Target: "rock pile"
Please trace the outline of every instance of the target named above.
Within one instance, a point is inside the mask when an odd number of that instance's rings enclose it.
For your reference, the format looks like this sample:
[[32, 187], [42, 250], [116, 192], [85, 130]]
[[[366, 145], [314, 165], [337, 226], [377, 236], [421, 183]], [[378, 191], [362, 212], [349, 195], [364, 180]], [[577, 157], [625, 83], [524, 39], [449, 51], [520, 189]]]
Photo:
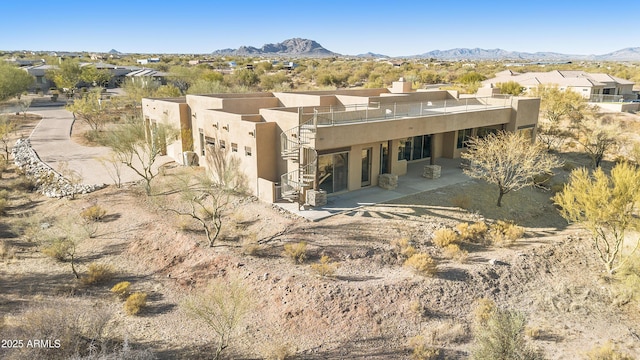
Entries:
[[24, 173], [26, 177], [34, 182], [36, 187], [39, 192], [48, 197], [54, 197], [59, 198], [68, 196], [72, 197], [77, 194], [85, 194], [105, 187], [105, 184], [97, 185], [74, 184], [45, 163], [41, 161], [37, 154], [33, 149], [28, 139], [19, 139], [13, 147], [12, 152], [14, 162]]

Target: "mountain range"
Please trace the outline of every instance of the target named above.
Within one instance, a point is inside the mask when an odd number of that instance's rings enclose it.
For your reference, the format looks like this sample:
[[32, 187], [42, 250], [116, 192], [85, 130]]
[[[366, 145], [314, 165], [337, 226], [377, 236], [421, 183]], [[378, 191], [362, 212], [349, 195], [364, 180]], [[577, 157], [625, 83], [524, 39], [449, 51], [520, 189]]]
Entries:
[[[554, 52], [538, 52], [534, 53], [511, 51], [501, 49], [459, 48], [447, 50], [435, 50], [420, 54], [414, 55], [401, 56], [398, 58], [432, 58], [442, 60], [502, 60], [525, 61], [539, 61], [543, 62], [554, 61], [588, 60], [595, 61], [640, 61], [640, 47], [630, 47], [605, 54], [595, 55], [566, 54]], [[328, 50], [312, 39], [292, 38], [276, 44], [266, 44], [259, 48], [251, 46], [242, 46], [237, 49], [223, 49], [214, 51], [212, 55], [261, 56], [287, 56], [310, 57], [353, 56], [367, 58], [388, 58], [389, 56], [369, 52], [364, 54], [354, 55], [343, 55]]]

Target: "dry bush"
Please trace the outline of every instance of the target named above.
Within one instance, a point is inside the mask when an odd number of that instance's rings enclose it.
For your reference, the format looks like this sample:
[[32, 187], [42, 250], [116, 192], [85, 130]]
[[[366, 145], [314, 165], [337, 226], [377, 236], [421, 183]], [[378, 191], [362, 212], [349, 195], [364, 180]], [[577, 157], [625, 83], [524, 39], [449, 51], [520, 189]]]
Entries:
[[510, 359], [533, 360], [543, 359], [543, 357], [537, 350], [530, 347], [525, 340], [524, 331], [526, 323], [526, 317], [521, 313], [505, 310], [498, 309], [493, 311], [483, 324], [475, 327], [475, 345], [472, 353], [474, 359], [481, 360]]
[[410, 243], [408, 239], [404, 238], [399, 239], [395, 239], [391, 241], [391, 245], [392, 245], [394, 253], [395, 253], [397, 258], [402, 259], [406, 259], [414, 255], [417, 251]]
[[456, 226], [459, 236], [462, 241], [468, 241], [474, 243], [482, 243], [488, 230], [488, 226], [483, 222], [477, 222], [472, 224], [466, 223], [460, 223]]
[[9, 195], [7, 190], [0, 190], [0, 215], [2, 215], [6, 214], [6, 211], [9, 205]]
[[120, 299], [125, 300], [130, 294], [130, 282], [126, 281], [124, 281], [118, 283], [112, 287], [110, 291], [120, 298]]
[[526, 336], [533, 340], [535, 340], [540, 339], [543, 332], [541, 328], [537, 327], [527, 326], [524, 331]]
[[471, 205], [471, 199], [468, 195], [461, 193], [460, 193], [456, 195], [451, 199], [451, 204], [457, 207], [464, 209], [469, 209]]
[[[77, 358], [107, 351], [112, 345], [108, 335], [110, 322], [112, 314], [107, 307], [95, 304], [85, 306], [74, 303], [70, 300], [65, 299], [54, 302], [37, 304], [27, 309], [19, 315], [8, 318], [7, 325], [2, 331], [0, 338], [7, 339], [24, 339], [24, 347], [10, 352], [2, 351], [2, 358], [6, 360], [21, 359], [62, 359]], [[52, 348], [26, 347], [29, 339], [49, 340]]]
[[545, 173], [541, 173], [533, 176], [533, 185], [536, 186], [545, 186], [551, 179], [553, 177], [552, 174]]
[[258, 243], [257, 235], [254, 233], [245, 236], [242, 243], [242, 254], [250, 256], [256, 256], [260, 254], [263, 250], [263, 246]]
[[493, 315], [497, 308], [495, 303], [493, 300], [486, 298], [480, 298], [475, 301], [475, 306], [473, 314], [474, 316], [474, 324], [477, 326], [481, 326], [486, 323], [489, 318]]
[[41, 249], [42, 253], [54, 259], [62, 262], [69, 261], [75, 252], [75, 243], [71, 240], [64, 238], [59, 238], [53, 240], [49, 245]]
[[624, 305], [632, 301], [636, 301], [640, 300], [640, 254], [634, 254], [615, 274], [616, 283], [614, 293], [614, 302], [618, 305]]
[[95, 263], [91, 263], [88, 267], [86, 276], [81, 277], [81, 282], [85, 285], [96, 285], [105, 283], [111, 281], [115, 275], [115, 271], [112, 265], [107, 264]]
[[107, 211], [99, 205], [95, 204], [81, 211], [80, 216], [86, 221], [90, 221], [94, 222], [101, 221], [107, 213]]
[[296, 263], [300, 264], [305, 262], [307, 256], [306, 252], [307, 244], [306, 242], [300, 242], [296, 243], [289, 243], [284, 245], [284, 254], [291, 259]]
[[493, 224], [492, 224], [489, 230], [489, 236], [491, 243], [495, 245], [507, 247], [513, 244], [515, 241], [523, 236], [525, 231], [524, 228], [517, 225], [512, 222], [500, 220]]
[[19, 191], [23, 191], [28, 192], [32, 191], [36, 189], [36, 185], [34, 181], [24, 176], [20, 176], [11, 182], [10, 188]]
[[5, 259], [15, 259], [16, 257], [14, 248], [8, 245], [7, 241], [1, 240], [0, 241], [0, 259], [4, 260]]
[[462, 249], [456, 244], [450, 244], [443, 248], [443, 254], [446, 258], [454, 260], [461, 263], [465, 263], [468, 259], [468, 253], [467, 251]]
[[262, 349], [261, 354], [262, 358], [266, 360], [285, 360], [290, 359], [294, 357], [296, 352], [295, 348], [289, 343], [276, 343], [267, 345]]
[[424, 336], [418, 335], [409, 339], [409, 346], [412, 350], [411, 359], [416, 360], [431, 360], [438, 359], [440, 355], [440, 350], [436, 348], [429, 347], [426, 343]]
[[319, 264], [312, 264], [310, 268], [319, 275], [323, 277], [330, 277], [334, 275], [336, 270], [338, 266], [335, 262], [331, 262], [330, 258], [326, 255], [323, 255], [320, 260]]
[[601, 346], [597, 346], [591, 349], [586, 355], [589, 360], [632, 360], [635, 359], [627, 354], [623, 353], [618, 350], [609, 342], [608, 342]]
[[451, 229], [444, 228], [435, 231], [432, 240], [435, 245], [441, 248], [443, 248], [451, 244], [455, 243], [459, 240], [458, 235], [455, 231]]
[[466, 342], [469, 340], [469, 329], [463, 324], [448, 320], [440, 322], [432, 326], [425, 330], [425, 335], [430, 344], [443, 346], [445, 345], [458, 344]]
[[140, 313], [146, 306], [147, 300], [147, 294], [143, 292], [136, 292], [128, 296], [124, 304], [124, 308], [125, 312], [129, 315], [136, 315]]
[[416, 273], [423, 276], [434, 276], [437, 272], [437, 265], [435, 261], [432, 257], [425, 253], [419, 253], [415, 254], [405, 261], [404, 265], [411, 268]]

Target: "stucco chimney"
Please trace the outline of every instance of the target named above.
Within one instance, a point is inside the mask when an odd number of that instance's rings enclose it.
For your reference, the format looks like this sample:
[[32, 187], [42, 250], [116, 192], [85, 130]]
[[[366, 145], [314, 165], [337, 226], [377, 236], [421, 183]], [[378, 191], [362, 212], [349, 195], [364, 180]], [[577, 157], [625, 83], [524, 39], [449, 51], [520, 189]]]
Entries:
[[392, 87], [390, 90], [391, 93], [405, 93], [412, 92], [412, 86], [411, 82], [406, 82], [403, 76], [399, 80], [392, 83]]

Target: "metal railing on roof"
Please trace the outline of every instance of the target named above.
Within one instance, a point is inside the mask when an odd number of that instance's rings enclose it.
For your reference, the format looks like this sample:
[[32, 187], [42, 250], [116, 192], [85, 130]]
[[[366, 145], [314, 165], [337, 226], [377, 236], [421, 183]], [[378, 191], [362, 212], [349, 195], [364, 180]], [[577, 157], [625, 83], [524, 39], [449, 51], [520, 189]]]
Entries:
[[317, 118], [317, 126], [329, 126], [345, 124], [402, 119], [420, 117], [439, 116], [447, 114], [460, 113], [493, 109], [512, 108], [512, 97], [472, 97], [474, 98], [452, 99], [438, 101], [404, 102], [387, 103], [373, 102], [366, 104], [356, 104], [333, 106], [313, 107], [313, 113]]

